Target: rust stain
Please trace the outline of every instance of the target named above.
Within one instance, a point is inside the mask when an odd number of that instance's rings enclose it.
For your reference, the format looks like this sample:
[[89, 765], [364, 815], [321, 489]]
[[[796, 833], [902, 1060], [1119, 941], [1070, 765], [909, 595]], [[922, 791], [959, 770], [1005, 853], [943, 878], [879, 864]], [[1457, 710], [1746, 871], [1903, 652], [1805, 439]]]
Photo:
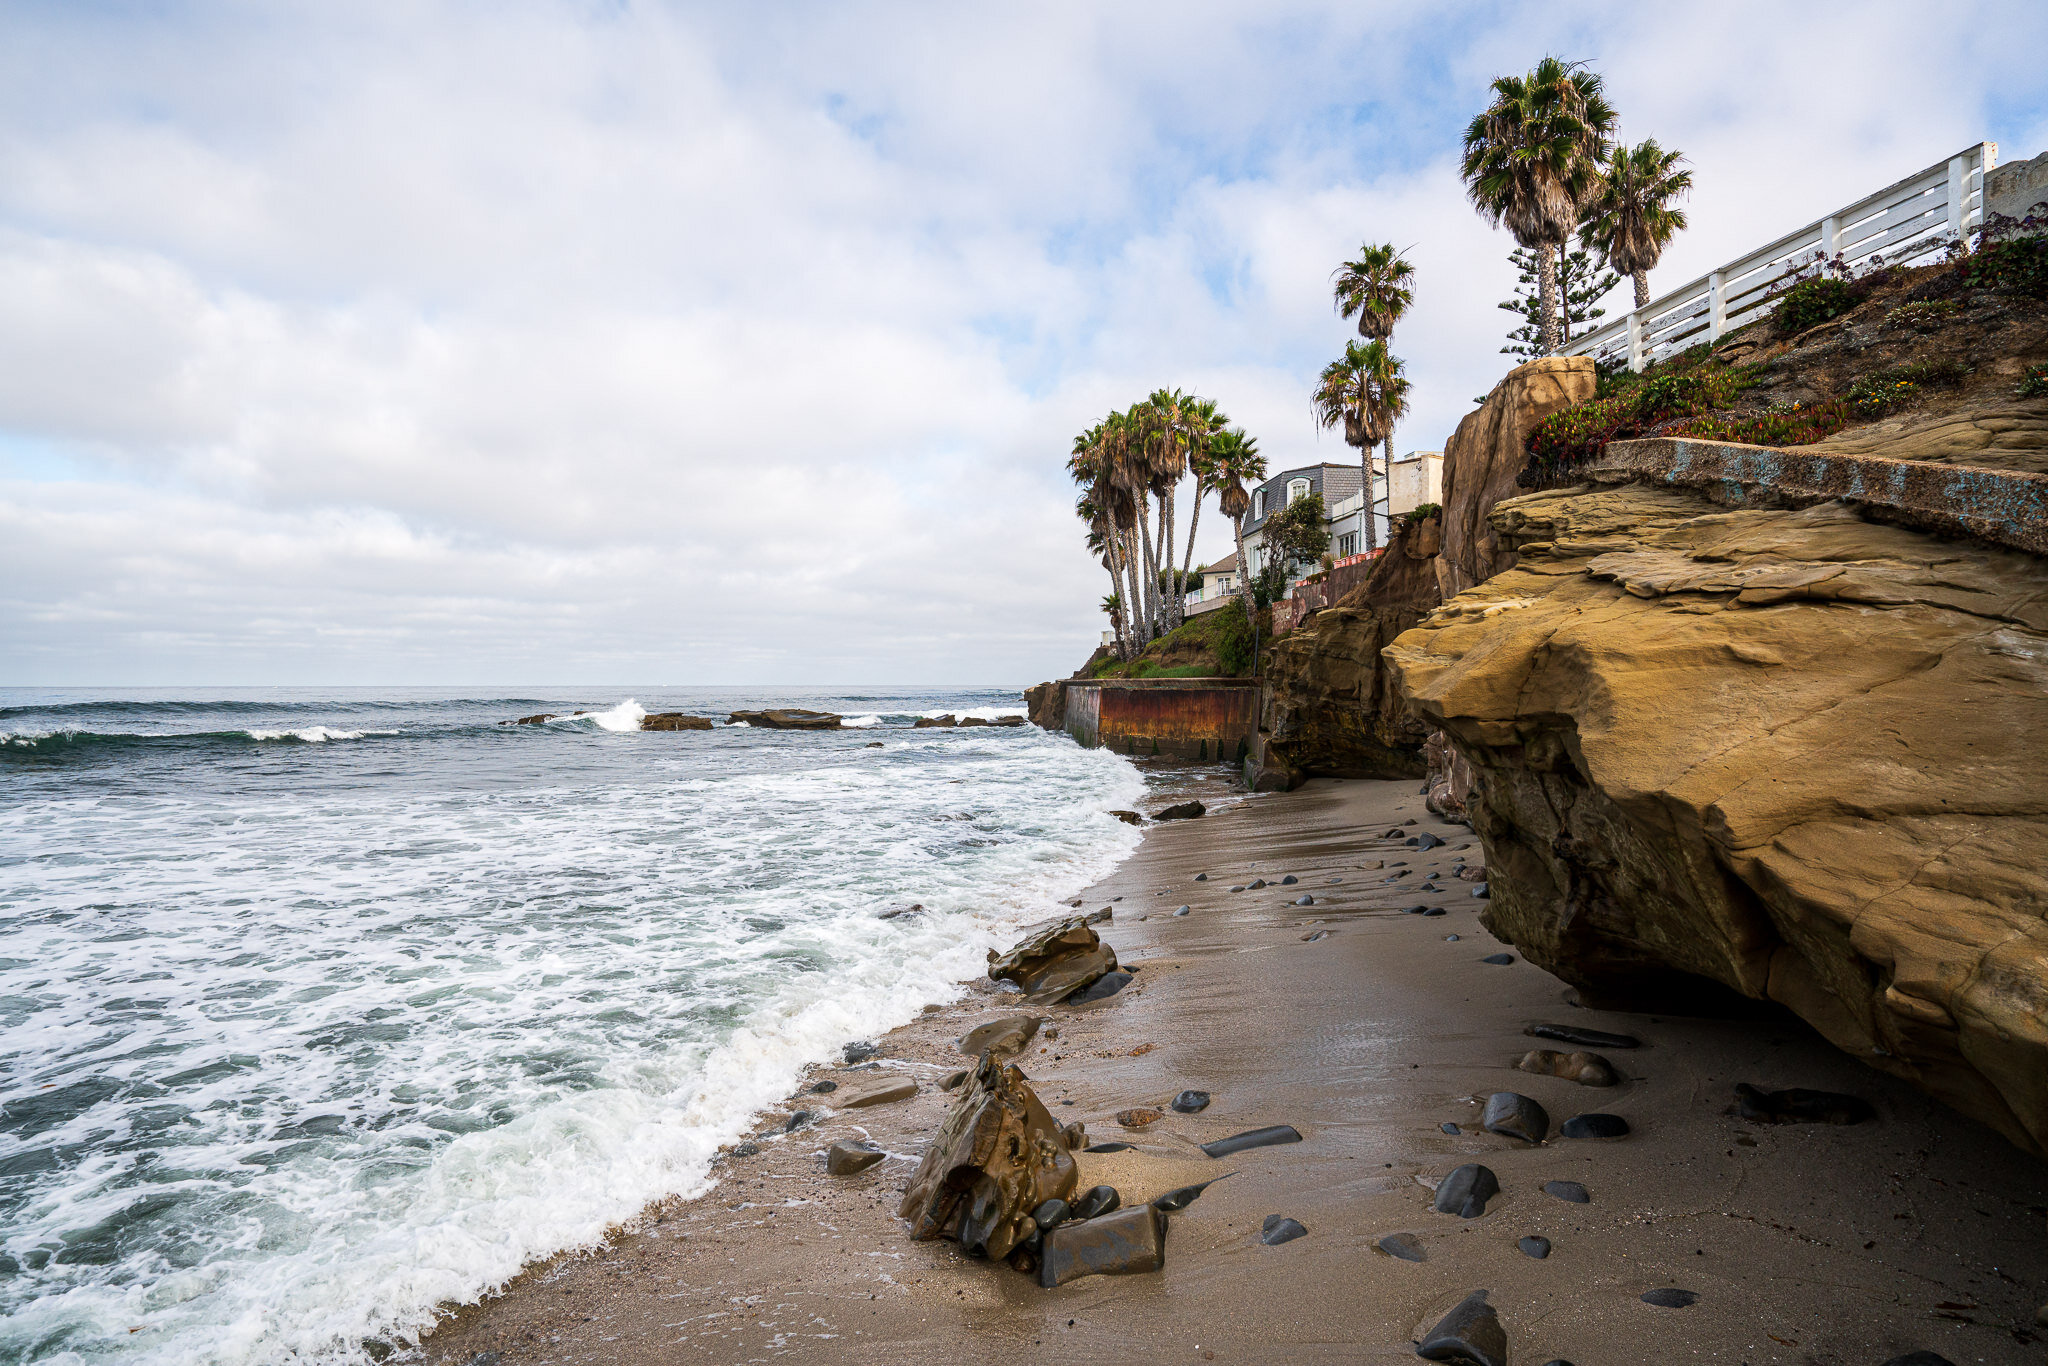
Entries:
[[1098, 745], [1131, 755], [1157, 755], [1195, 761], [1236, 762], [1256, 731], [1257, 688], [1248, 686], [1108, 684], [1069, 686], [1067, 705], [1067, 727], [1083, 744]]

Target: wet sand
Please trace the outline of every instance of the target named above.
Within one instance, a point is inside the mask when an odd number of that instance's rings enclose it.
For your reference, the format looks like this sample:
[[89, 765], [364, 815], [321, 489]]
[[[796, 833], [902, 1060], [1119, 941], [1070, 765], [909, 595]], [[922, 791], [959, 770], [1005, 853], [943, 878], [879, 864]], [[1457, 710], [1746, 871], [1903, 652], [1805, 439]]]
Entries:
[[[714, 1192], [657, 1210], [607, 1248], [530, 1270], [501, 1296], [453, 1316], [417, 1354], [437, 1366], [522, 1366], [526, 1363], [1415, 1361], [1411, 1342], [1472, 1289], [1489, 1288], [1517, 1362], [1875, 1365], [1917, 1348], [1967, 1363], [2040, 1363], [2048, 1353], [2036, 1314], [2048, 1297], [2048, 1165], [1836, 1051], [1793, 1019], [1709, 1020], [1576, 1009], [1564, 984], [1529, 964], [1479, 961], [1508, 949], [1481, 929], [1470, 884], [1447, 876], [1421, 893], [1427, 870], [1485, 858], [1471, 832], [1434, 821], [1409, 783], [1319, 781], [1195, 820], [1164, 825], [1082, 905], [1115, 907], [1102, 935], [1140, 972], [1111, 1000], [1043, 1011], [1048, 1028], [1018, 1060], [1060, 1122], [1085, 1121], [1091, 1142], [1132, 1141], [1141, 1155], [1090, 1159], [1083, 1176], [1118, 1183], [1130, 1204], [1197, 1176], [1234, 1174], [1173, 1218], [1163, 1272], [1084, 1279], [1048, 1292], [1005, 1266], [966, 1259], [951, 1242], [911, 1243], [895, 1213], [902, 1186], [951, 1099], [936, 1082], [967, 1063], [953, 1043], [977, 1022], [1021, 1009], [987, 981], [886, 1038], [874, 1069], [817, 1069], [843, 1086], [904, 1073], [923, 1083], [914, 1099], [834, 1112], [829, 1094], [792, 1097], [820, 1120], [722, 1164]], [[1641, 1050], [1602, 1050], [1627, 1079], [1605, 1090], [1513, 1070], [1533, 1040], [1522, 1029], [1543, 1019], [1639, 1036]], [[1731, 1113], [1734, 1083], [1849, 1091], [1873, 1102], [1879, 1118], [1856, 1127], [1751, 1125]], [[1474, 1131], [1487, 1093], [1530, 1094], [1550, 1112], [1553, 1136], [1537, 1148]], [[1503, 1192], [1472, 1220], [1432, 1212], [1429, 1183], [1466, 1161], [1489, 1165]], [[1305, 1140], [1210, 1161], [1196, 1144], [1282, 1122]], [[869, 1136], [893, 1156], [851, 1179], [822, 1173], [828, 1143]], [[1207, 1110], [1127, 1132], [1115, 1112], [1165, 1103], [1185, 1087], [1213, 1093]], [[1634, 1132], [1616, 1141], [1560, 1139], [1555, 1126], [1587, 1110], [1624, 1115]], [[1308, 1236], [1268, 1248], [1257, 1234], [1272, 1213], [1299, 1219]], [[1383, 835], [1409, 819], [1447, 842], [1425, 854]], [[1388, 1233], [1413, 1233], [1429, 1260], [1396, 1261], [1374, 1246]], [[1675, 1286], [1700, 1297], [1682, 1310], [1644, 1304], [1643, 1292]], [[1567, 1205], [1541, 1189], [1555, 1179], [1582, 1182], [1592, 1203]], [[1525, 1257], [1516, 1240], [1534, 1233], [1554, 1244], [1547, 1260]], [[1289, 874], [1299, 885], [1231, 893], [1232, 885]], [[1401, 913], [1420, 903], [1447, 908], [1436, 918]]]

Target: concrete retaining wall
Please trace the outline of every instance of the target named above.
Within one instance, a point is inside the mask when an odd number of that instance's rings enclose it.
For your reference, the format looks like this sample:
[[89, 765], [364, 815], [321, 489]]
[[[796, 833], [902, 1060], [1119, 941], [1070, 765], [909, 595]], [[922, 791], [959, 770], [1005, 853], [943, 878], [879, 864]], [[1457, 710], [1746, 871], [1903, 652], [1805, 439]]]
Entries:
[[1258, 688], [1253, 680], [1215, 679], [1160, 679], [1156, 680], [1067, 680], [1064, 728], [1085, 746], [1110, 748], [1119, 753], [1168, 757], [1197, 762], [1239, 763], [1257, 730]]

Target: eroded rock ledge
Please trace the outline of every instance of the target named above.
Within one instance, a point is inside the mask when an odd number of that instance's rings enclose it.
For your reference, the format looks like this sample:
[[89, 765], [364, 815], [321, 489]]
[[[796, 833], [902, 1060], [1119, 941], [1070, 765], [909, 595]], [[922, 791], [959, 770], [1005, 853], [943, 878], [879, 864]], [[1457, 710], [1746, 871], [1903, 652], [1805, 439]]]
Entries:
[[1501, 502], [1490, 521], [1520, 562], [1451, 601], [1384, 651], [1399, 691], [1473, 767], [1469, 812], [1495, 874], [1485, 922], [1539, 965], [1599, 996], [1656, 997], [1708, 981], [1792, 1008], [1842, 1048], [1915, 1083], [2037, 1153], [2048, 1151], [2048, 561], [1864, 521], [1841, 505], [1728, 512], [1693, 492], [1630, 485], [1555, 491]]

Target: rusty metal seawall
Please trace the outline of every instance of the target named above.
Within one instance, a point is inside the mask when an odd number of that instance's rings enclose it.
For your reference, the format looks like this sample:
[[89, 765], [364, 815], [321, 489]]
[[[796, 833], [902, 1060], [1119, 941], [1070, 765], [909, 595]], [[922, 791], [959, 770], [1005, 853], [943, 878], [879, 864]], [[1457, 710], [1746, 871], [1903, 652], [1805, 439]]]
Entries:
[[1239, 763], [1257, 731], [1259, 685], [1252, 679], [1195, 678], [1144, 680], [1069, 680], [1066, 684], [1065, 729], [1085, 746], [1110, 748], [1123, 754], [1163, 756], [1199, 762]]

